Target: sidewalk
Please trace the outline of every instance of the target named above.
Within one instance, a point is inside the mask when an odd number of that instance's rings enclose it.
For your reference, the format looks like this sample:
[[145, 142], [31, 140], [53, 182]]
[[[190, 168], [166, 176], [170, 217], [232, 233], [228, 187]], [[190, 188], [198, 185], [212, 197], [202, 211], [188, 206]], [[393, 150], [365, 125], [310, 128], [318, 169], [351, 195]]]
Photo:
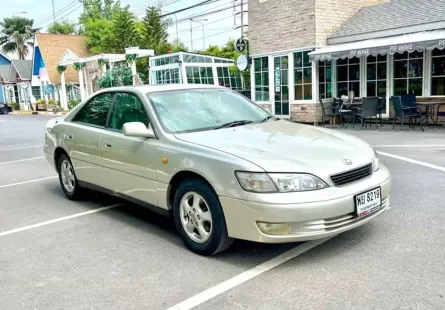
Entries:
[[18, 115], [65, 115], [69, 113], [69, 111], [60, 112], [56, 112], [38, 111], [14, 111], [9, 114]]

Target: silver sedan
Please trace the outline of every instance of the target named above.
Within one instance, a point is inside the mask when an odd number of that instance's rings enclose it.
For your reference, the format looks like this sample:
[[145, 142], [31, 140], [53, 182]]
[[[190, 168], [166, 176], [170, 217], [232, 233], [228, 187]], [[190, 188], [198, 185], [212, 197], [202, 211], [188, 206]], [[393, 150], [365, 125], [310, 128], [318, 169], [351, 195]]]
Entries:
[[86, 188], [95, 189], [121, 197], [173, 217], [177, 228], [186, 245], [195, 252], [207, 255], [215, 254], [229, 247], [235, 238], [268, 243], [294, 242], [329, 237], [359, 226], [388, 210], [391, 182], [390, 172], [380, 162], [373, 148], [364, 141], [341, 132], [294, 123], [276, 118], [246, 98], [231, 90], [222, 87], [198, 85], [151, 86], [111, 88], [98, 92], [83, 102], [64, 118], [54, 119], [47, 123], [44, 153], [58, 173], [62, 189], [69, 199], [80, 199]]

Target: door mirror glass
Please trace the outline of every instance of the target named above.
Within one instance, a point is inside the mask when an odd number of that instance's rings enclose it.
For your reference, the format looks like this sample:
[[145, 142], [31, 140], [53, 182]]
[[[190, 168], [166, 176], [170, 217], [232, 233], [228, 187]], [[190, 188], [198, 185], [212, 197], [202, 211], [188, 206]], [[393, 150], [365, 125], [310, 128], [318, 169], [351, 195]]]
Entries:
[[123, 125], [123, 134], [126, 136], [136, 137], [151, 138], [155, 138], [155, 136], [154, 132], [151, 127], [150, 125], [147, 129], [147, 127], [144, 123], [140, 122], [128, 122]]

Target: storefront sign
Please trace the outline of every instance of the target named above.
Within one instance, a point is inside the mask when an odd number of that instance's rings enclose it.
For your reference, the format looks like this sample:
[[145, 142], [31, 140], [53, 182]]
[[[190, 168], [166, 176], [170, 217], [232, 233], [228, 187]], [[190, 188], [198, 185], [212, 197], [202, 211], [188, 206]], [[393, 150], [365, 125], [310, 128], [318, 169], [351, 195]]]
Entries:
[[280, 70], [276, 70], [275, 73], [275, 86], [280, 86], [281, 84], [281, 77], [280, 73], [281, 74]]
[[239, 38], [236, 42], [235, 44], [235, 48], [238, 52], [243, 53], [246, 48], [246, 44], [247, 44], [245, 40], [243, 38]]
[[409, 52], [410, 53], [414, 51], [432, 50], [436, 48], [445, 48], [445, 39], [441, 39], [439, 40], [427, 41], [402, 44], [385, 46], [381, 46], [373, 47], [362, 49], [344, 50], [326, 53], [322, 53], [316, 54], [313, 52], [309, 54], [311, 61], [320, 61], [336, 59], [342, 58], [363, 57], [390, 54]]
[[391, 53], [395, 53], [397, 52], [402, 53], [406, 51], [411, 52], [409, 51], [413, 51], [413, 44], [405, 44], [401, 45], [397, 45], [391, 46], [389, 48], [389, 52]]

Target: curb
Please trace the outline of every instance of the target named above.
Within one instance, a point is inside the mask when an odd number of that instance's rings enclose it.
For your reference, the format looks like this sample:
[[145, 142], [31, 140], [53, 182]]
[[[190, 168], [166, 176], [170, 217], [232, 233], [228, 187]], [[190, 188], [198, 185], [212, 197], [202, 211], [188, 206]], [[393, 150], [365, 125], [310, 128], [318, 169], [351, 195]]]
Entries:
[[69, 113], [67, 112], [51, 112], [37, 111], [39, 112], [33, 111], [13, 111], [13, 112], [9, 114], [18, 115], [66, 115]]

